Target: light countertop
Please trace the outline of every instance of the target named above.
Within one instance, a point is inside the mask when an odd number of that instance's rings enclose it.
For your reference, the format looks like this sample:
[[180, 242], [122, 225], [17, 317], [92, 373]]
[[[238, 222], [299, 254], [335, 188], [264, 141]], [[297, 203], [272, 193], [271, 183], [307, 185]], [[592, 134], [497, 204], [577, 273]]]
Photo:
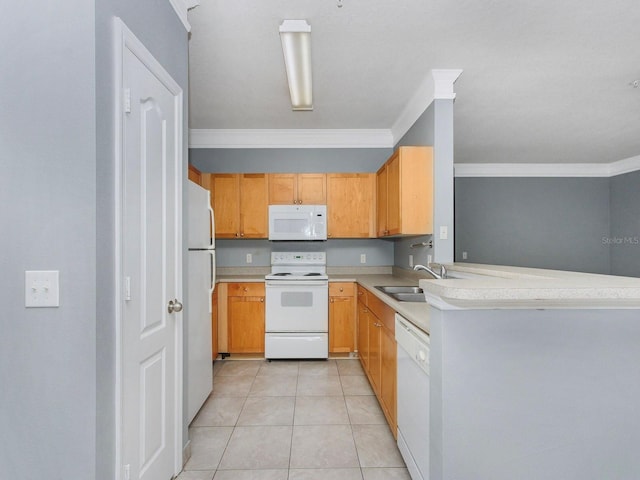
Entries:
[[429, 302], [440, 309], [479, 308], [640, 308], [640, 278], [626, 277], [518, 267], [461, 263], [446, 265], [451, 275], [469, 276], [469, 278], [454, 278], [442, 280], [423, 279], [419, 281], [420, 286], [424, 289]]

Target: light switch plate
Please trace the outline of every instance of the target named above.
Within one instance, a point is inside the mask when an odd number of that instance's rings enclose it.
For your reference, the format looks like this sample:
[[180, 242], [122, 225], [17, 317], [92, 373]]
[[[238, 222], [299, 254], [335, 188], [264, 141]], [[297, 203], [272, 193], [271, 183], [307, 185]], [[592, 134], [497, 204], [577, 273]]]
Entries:
[[448, 238], [448, 227], [446, 226], [441, 226], [440, 229], [440, 234], [439, 236], [441, 240], [447, 240]]
[[59, 307], [59, 271], [25, 271], [25, 307]]

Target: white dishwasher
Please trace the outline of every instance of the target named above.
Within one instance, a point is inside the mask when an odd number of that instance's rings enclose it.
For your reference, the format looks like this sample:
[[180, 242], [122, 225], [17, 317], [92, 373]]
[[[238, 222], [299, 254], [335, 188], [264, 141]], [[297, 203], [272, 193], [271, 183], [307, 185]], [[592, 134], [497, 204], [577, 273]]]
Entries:
[[427, 480], [429, 476], [429, 391], [430, 385], [429, 372], [429, 361], [430, 343], [429, 336], [420, 330], [400, 315], [395, 314], [395, 336], [397, 343], [397, 402], [398, 446], [409, 471], [412, 480]]

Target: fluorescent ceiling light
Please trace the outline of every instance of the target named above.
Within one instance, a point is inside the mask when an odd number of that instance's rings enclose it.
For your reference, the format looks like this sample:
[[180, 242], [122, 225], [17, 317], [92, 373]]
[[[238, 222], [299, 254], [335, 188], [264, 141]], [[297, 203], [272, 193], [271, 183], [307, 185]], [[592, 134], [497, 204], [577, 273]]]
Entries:
[[312, 89], [311, 54], [311, 26], [304, 20], [284, 20], [279, 28], [292, 106], [292, 110], [313, 110]]

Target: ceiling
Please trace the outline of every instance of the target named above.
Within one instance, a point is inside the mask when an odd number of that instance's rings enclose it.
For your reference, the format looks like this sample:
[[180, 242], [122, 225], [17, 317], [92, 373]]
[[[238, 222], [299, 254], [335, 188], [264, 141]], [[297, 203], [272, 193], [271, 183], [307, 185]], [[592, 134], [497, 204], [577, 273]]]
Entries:
[[[190, 12], [190, 129], [391, 129], [434, 69], [463, 69], [455, 85], [455, 163], [595, 163], [612, 162], [640, 155], [640, 89], [629, 84], [640, 77], [640, 9], [636, 0], [597, 1], [593, 0], [401, 0], [342, 0], [340, 9], [336, 0], [205, 0]], [[277, 26], [285, 19], [305, 19], [312, 25], [312, 48], [314, 107], [313, 112], [292, 112]]]

